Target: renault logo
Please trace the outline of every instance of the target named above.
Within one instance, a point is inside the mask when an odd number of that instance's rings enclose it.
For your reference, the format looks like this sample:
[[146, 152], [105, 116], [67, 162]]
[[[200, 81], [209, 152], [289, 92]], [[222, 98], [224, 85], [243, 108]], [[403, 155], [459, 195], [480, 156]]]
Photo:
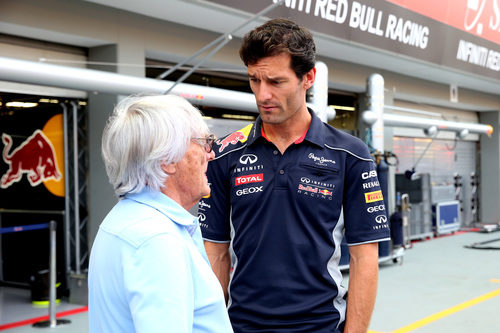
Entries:
[[245, 164], [251, 164], [255, 163], [258, 159], [256, 155], [250, 154], [245, 154], [241, 156], [239, 160], [241, 164], [247, 165]]

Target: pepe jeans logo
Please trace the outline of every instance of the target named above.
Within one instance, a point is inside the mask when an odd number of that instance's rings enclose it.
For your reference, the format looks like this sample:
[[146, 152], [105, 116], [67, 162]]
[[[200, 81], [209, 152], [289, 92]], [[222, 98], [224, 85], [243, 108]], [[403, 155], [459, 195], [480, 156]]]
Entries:
[[310, 153], [308, 156], [308, 158], [313, 160], [316, 164], [323, 165], [324, 165], [327, 163], [335, 164], [337, 163], [333, 160], [324, 158], [323, 156], [317, 156], [313, 154], [315, 153]]

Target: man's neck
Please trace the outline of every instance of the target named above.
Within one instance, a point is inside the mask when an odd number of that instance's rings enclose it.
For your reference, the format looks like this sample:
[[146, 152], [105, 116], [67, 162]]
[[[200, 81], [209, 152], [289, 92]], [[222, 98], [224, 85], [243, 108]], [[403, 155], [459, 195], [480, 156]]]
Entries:
[[301, 112], [287, 122], [280, 124], [275, 124], [263, 123], [263, 128], [266, 138], [276, 146], [282, 154], [286, 151], [286, 149], [304, 134], [308, 129], [312, 120], [312, 116], [306, 108], [305, 112]]

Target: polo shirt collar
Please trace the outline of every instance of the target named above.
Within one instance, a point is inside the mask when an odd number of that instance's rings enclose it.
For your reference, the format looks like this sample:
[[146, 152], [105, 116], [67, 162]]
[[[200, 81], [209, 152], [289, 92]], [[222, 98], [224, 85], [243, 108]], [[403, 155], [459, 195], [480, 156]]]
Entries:
[[150, 206], [166, 216], [175, 223], [189, 228], [197, 226], [197, 218], [192, 215], [176, 202], [161, 192], [153, 192], [149, 187], [145, 187], [145, 189], [139, 193], [127, 194], [125, 198]]
[[[312, 143], [321, 147], [323, 147], [325, 142], [324, 137], [324, 127], [322, 122], [316, 114], [309, 107], [308, 110], [312, 117], [311, 123], [309, 128], [305, 136], [304, 140]], [[260, 116], [258, 116], [249, 134], [248, 141], [247, 141], [249, 146], [253, 144], [257, 139], [261, 138], [266, 140], [262, 133], [262, 121]]]

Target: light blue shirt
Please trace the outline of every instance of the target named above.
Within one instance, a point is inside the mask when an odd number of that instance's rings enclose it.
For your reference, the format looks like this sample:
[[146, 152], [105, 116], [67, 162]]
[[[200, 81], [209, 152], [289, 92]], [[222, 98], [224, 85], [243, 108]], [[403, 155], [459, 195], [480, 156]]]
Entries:
[[215, 275], [212, 271], [205, 252], [197, 219], [178, 204], [162, 193], [155, 193], [148, 189], [138, 194], [128, 195], [115, 205], [101, 224], [91, 251], [88, 279], [89, 285], [89, 326], [92, 333], [142, 332], [146, 333], [167, 332], [232, 332], [226, 308], [222, 289]]

